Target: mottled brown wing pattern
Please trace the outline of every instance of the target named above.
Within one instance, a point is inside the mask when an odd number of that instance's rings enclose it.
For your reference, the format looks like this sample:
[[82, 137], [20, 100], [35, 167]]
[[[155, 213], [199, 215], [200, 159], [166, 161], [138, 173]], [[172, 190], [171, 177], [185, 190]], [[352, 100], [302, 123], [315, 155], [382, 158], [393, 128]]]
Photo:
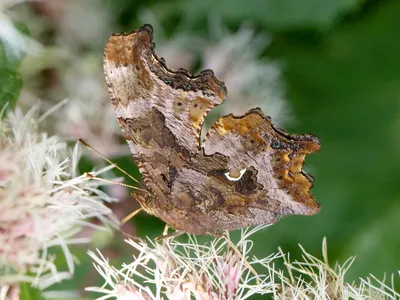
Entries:
[[[302, 170], [305, 156], [316, 151], [320, 148], [320, 140], [313, 135], [290, 135], [274, 127], [268, 118], [264, 116], [260, 109], [252, 109], [245, 116], [237, 117], [230, 115], [221, 118], [213, 125], [202, 144], [205, 154], [211, 156], [217, 153], [229, 158], [227, 166], [228, 173], [224, 179], [227, 185], [233, 185], [234, 189], [226, 193], [226, 206], [234, 205], [245, 206], [252, 212], [251, 218], [243, 221], [247, 224], [274, 223], [281, 215], [298, 214], [311, 215], [319, 212], [319, 206], [310, 193], [314, 179]], [[241, 201], [232, 201], [230, 194], [242, 197]]]
[[209, 131], [204, 141], [200, 144], [200, 134], [204, 119], [210, 109], [224, 101], [227, 92], [224, 84], [217, 79], [211, 70], [204, 70], [196, 77], [181, 69], [176, 71], [168, 68], [163, 60], [155, 55], [151, 25], [146, 25], [132, 33], [112, 36], [106, 46], [104, 58], [104, 66], [107, 83], [118, 121], [141, 172], [145, 184], [151, 192], [151, 197], [138, 197], [143, 208], [148, 212], [162, 219], [170, 226], [178, 230], [198, 234], [219, 234], [226, 230], [242, 228], [257, 224], [276, 222], [282, 215], [295, 214], [311, 215], [319, 211], [319, 207], [310, 193], [313, 182], [312, 177], [302, 171], [305, 155], [317, 151], [321, 145], [319, 139], [311, 135], [289, 135], [275, 128], [259, 109], [253, 109], [243, 116], [228, 115], [217, 121]]

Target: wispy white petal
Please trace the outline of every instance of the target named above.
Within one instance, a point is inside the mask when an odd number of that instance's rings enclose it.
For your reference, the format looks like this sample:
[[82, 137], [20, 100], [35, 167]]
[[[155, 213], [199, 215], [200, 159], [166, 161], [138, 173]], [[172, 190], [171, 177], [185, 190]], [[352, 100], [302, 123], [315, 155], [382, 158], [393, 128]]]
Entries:
[[[17, 283], [23, 281], [29, 282], [42, 289], [62, 280], [71, 277], [74, 271], [75, 258], [69, 249], [68, 245], [90, 241], [85, 237], [73, 238], [77, 233], [81, 231], [83, 227], [90, 227], [96, 229], [106, 229], [110, 226], [118, 228], [118, 221], [111, 211], [103, 203], [116, 201], [97, 188], [104, 183], [99, 181], [91, 181], [85, 176], [73, 177], [78, 174], [77, 168], [80, 157], [77, 145], [72, 151], [56, 136], [49, 136], [43, 132], [39, 132], [37, 123], [34, 119], [38, 108], [33, 108], [25, 116], [18, 110], [9, 114], [0, 121], [0, 195], [0, 282]], [[58, 271], [54, 263], [54, 258], [51, 254], [51, 247], [60, 247], [64, 255], [68, 271]], [[102, 224], [93, 224], [89, 221], [92, 217], [100, 220]], [[28, 270], [32, 277], [26, 276]], [[108, 167], [98, 172], [105, 172]]]

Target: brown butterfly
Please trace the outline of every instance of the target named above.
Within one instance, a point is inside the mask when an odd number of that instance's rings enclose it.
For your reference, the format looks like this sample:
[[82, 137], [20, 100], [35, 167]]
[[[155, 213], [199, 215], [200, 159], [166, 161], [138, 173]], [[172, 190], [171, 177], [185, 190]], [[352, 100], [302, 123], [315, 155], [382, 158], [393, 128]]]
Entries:
[[269, 118], [265, 116], [259, 108], [253, 109], [242, 116], [229, 115], [221, 118], [214, 124], [202, 142], [200, 136], [205, 116], [215, 106], [223, 102], [227, 94], [226, 86], [215, 77], [213, 71], [205, 70], [195, 77], [183, 69], [172, 70], [167, 67], [164, 60], [154, 53], [153, 32], [151, 25], [146, 25], [128, 34], [114, 34], [106, 45], [104, 57], [104, 70], [115, 113], [149, 193], [138, 191], [136, 197], [145, 211], [160, 218], [177, 231], [198, 234], [220, 235], [226, 230], [233, 230], [259, 224], [275, 223], [284, 215], [313, 215], [321, 209], [310, 193], [314, 179], [302, 170], [305, 156], [320, 149], [320, 139], [310, 134], [299, 135], [289, 134], [273, 126]]

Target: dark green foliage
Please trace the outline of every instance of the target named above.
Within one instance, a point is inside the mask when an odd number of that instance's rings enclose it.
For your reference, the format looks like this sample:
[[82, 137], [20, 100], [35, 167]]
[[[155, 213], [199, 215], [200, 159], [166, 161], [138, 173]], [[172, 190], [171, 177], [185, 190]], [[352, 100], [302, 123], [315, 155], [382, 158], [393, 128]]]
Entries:
[[207, 19], [212, 15], [216, 17], [220, 17], [226, 23], [233, 25], [237, 25], [245, 21], [278, 31], [288, 30], [309, 29], [325, 30], [330, 28], [336, 24], [342, 16], [358, 10], [365, 1], [363, 0], [341, 0], [331, 1], [309, 0], [304, 1], [292, 0], [274, 0], [270, 1], [260, 0], [222, 0], [218, 1], [208, 0], [201, 1], [191, 0], [186, 1], [169, 1], [168, 4], [162, 1], [154, 6], [155, 13], [164, 21], [167, 21], [173, 16], [180, 12], [183, 22], [192, 24], [201, 19]]
[[0, 109], [8, 102], [9, 107], [13, 107], [17, 99], [20, 91], [22, 87], [22, 79], [20, 74], [18, 70], [20, 59], [15, 57], [10, 54], [7, 54], [4, 46], [0, 41]]

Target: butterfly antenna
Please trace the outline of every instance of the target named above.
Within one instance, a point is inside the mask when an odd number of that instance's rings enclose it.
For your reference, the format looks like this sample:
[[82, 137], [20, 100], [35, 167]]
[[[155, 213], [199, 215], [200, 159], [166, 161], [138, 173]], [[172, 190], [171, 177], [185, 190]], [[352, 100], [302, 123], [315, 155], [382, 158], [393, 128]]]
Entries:
[[112, 180], [110, 180], [98, 177], [87, 172], [86, 171], [83, 175], [91, 179], [95, 179], [104, 182], [118, 185], [123, 186], [137, 190], [143, 191], [148, 193], [148, 191], [144, 189], [139, 188], [131, 185], [127, 184]]
[[[84, 141], [84, 140], [79, 138], [78, 141], [85, 146], [85, 147], [94, 152], [110, 164], [137, 183], [142, 186], [142, 184], [135, 178], [130, 174], [120, 167], [115, 163], [111, 161]], [[105, 182], [112, 183], [132, 188], [136, 190], [139, 190], [147, 192], [150, 196], [149, 190], [143, 189], [126, 184], [125, 184], [118, 182], [100, 178], [92, 175], [88, 173], [85, 173], [87, 177]]]
[[[95, 176], [87, 172], [86, 171], [83, 175], [91, 179], [95, 179], [104, 182], [115, 184], [123, 186], [137, 190], [140, 190], [149, 193], [148, 191], [134, 186], [118, 182], [113, 180], [109, 180]], [[131, 213], [127, 216], [121, 220], [121, 225], [125, 224], [127, 222], [141, 211], [143, 210], [143, 208], [139, 208]], [[126, 233], [121, 229], [121, 232], [126, 236], [133, 239], [135, 238], [137, 238]], [[141, 239], [138, 240], [142, 241]]]
[[139, 181], [130, 174], [124, 170], [115, 163], [111, 161], [103, 155], [98, 151], [93, 148], [83, 140], [79, 138], [79, 142], [83, 144], [85, 147], [94, 152], [101, 157], [110, 164], [112, 165], [120, 171], [126, 175], [137, 183], [139, 184]]

